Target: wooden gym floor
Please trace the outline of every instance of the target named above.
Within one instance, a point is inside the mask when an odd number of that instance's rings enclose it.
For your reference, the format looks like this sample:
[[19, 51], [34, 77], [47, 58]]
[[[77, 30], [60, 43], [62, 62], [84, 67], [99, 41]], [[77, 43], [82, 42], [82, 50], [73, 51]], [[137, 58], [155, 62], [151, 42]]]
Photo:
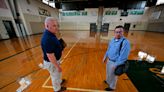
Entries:
[[[64, 50], [61, 62], [63, 76], [66, 80], [65, 86], [69, 88], [65, 92], [72, 92], [93, 91], [98, 91], [96, 92], [103, 91], [103, 89], [108, 86], [102, 82], [105, 80], [105, 67], [106, 67], [104, 63], [102, 63], [102, 59], [107, 48], [108, 41], [113, 37], [113, 31], [109, 31], [108, 36], [102, 36], [90, 37], [89, 31], [61, 31], [62, 35], [62, 38], [66, 41], [67, 45], [66, 49]], [[48, 71], [38, 67], [38, 64], [42, 62], [42, 53], [40, 45], [40, 41], [42, 34], [38, 34], [40, 35], [35, 35], [23, 38], [15, 38], [13, 39], [0, 41], [0, 92], [13, 92], [17, 90], [20, 86], [18, 82], [21, 78], [25, 77], [30, 79], [31, 83], [29, 87], [23, 91], [26, 92], [53, 92], [51, 84], [51, 79], [50, 79]], [[157, 61], [164, 61], [164, 56], [163, 58], [164, 52], [164, 34], [162, 33], [149, 32], [137, 31], [130, 31], [127, 37], [130, 40], [132, 49], [128, 59], [131, 60], [137, 60], [137, 54], [139, 50], [144, 51], [149, 54], [155, 56]], [[120, 76], [118, 82], [116, 92], [137, 92], [137, 90], [125, 73], [124, 75]]]

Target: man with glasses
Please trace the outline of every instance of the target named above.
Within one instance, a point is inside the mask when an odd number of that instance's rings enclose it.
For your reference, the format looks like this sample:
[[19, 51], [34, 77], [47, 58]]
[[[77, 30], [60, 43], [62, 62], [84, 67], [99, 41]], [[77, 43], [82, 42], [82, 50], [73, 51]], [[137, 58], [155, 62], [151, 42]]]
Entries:
[[124, 63], [125, 63], [125, 62], [128, 58], [128, 56], [130, 52], [130, 44], [128, 40], [123, 36], [124, 28], [123, 26], [119, 25], [118, 27], [117, 25], [114, 31], [114, 37], [111, 41], [108, 46], [108, 48], [104, 57], [103, 62], [106, 62], [106, 80], [104, 81], [107, 85], [108, 83], [108, 88], [105, 88], [106, 91], [114, 91], [112, 90], [116, 89], [117, 78], [118, 76], [114, 74], [115, 68], [120, 65]]

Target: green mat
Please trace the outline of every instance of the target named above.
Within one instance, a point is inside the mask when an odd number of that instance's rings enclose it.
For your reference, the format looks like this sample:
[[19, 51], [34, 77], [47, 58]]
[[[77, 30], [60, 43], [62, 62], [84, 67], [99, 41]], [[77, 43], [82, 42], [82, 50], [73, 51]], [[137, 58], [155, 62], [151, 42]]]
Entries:
[[127, 73], [128, 77], [129, 77], [135, 86], [138, 90], [140, 92], [164, 92], [164, 78], [160, 77], [155, 74], [158, 74], [150, 71], [149, 72], [149, 68], [157, 68], [161, 70], [164, 65], [164, 62], [159, 62], [155, 61], [155, 62], [151, 64], [146, 62], [147, 61], [139, 61], [141, 62], [129, 60], [129, 68]]

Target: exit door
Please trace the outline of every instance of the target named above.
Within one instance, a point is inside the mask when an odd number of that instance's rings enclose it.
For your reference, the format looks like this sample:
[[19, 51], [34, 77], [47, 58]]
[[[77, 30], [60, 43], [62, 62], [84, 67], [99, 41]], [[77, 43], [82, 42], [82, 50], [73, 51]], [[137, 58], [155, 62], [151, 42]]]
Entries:
[[14, 38], [17, 37], [13, 26], [11, 21], [9, 21], [5, 20], [4, 22], [3, 20], [3, 23], [5, 27], [10, 38]]
[[131, 24], [129, 23], [125, 23], [124, 26], [126, 32], [128, 33], [129, 29]]

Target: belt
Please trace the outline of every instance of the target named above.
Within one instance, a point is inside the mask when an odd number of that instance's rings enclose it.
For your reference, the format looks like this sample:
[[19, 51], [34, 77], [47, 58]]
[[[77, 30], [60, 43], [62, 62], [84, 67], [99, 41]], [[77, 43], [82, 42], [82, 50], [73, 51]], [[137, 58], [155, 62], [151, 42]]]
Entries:
[[51, 61], [45, 60], [43, 61], [49, 62]]
[[112, 60], [108, 58], [109, 60], [110, 61], [115, 62], [117, 60]]
[[115, 60], [111, 60], [109, 61], [116, 62]]

